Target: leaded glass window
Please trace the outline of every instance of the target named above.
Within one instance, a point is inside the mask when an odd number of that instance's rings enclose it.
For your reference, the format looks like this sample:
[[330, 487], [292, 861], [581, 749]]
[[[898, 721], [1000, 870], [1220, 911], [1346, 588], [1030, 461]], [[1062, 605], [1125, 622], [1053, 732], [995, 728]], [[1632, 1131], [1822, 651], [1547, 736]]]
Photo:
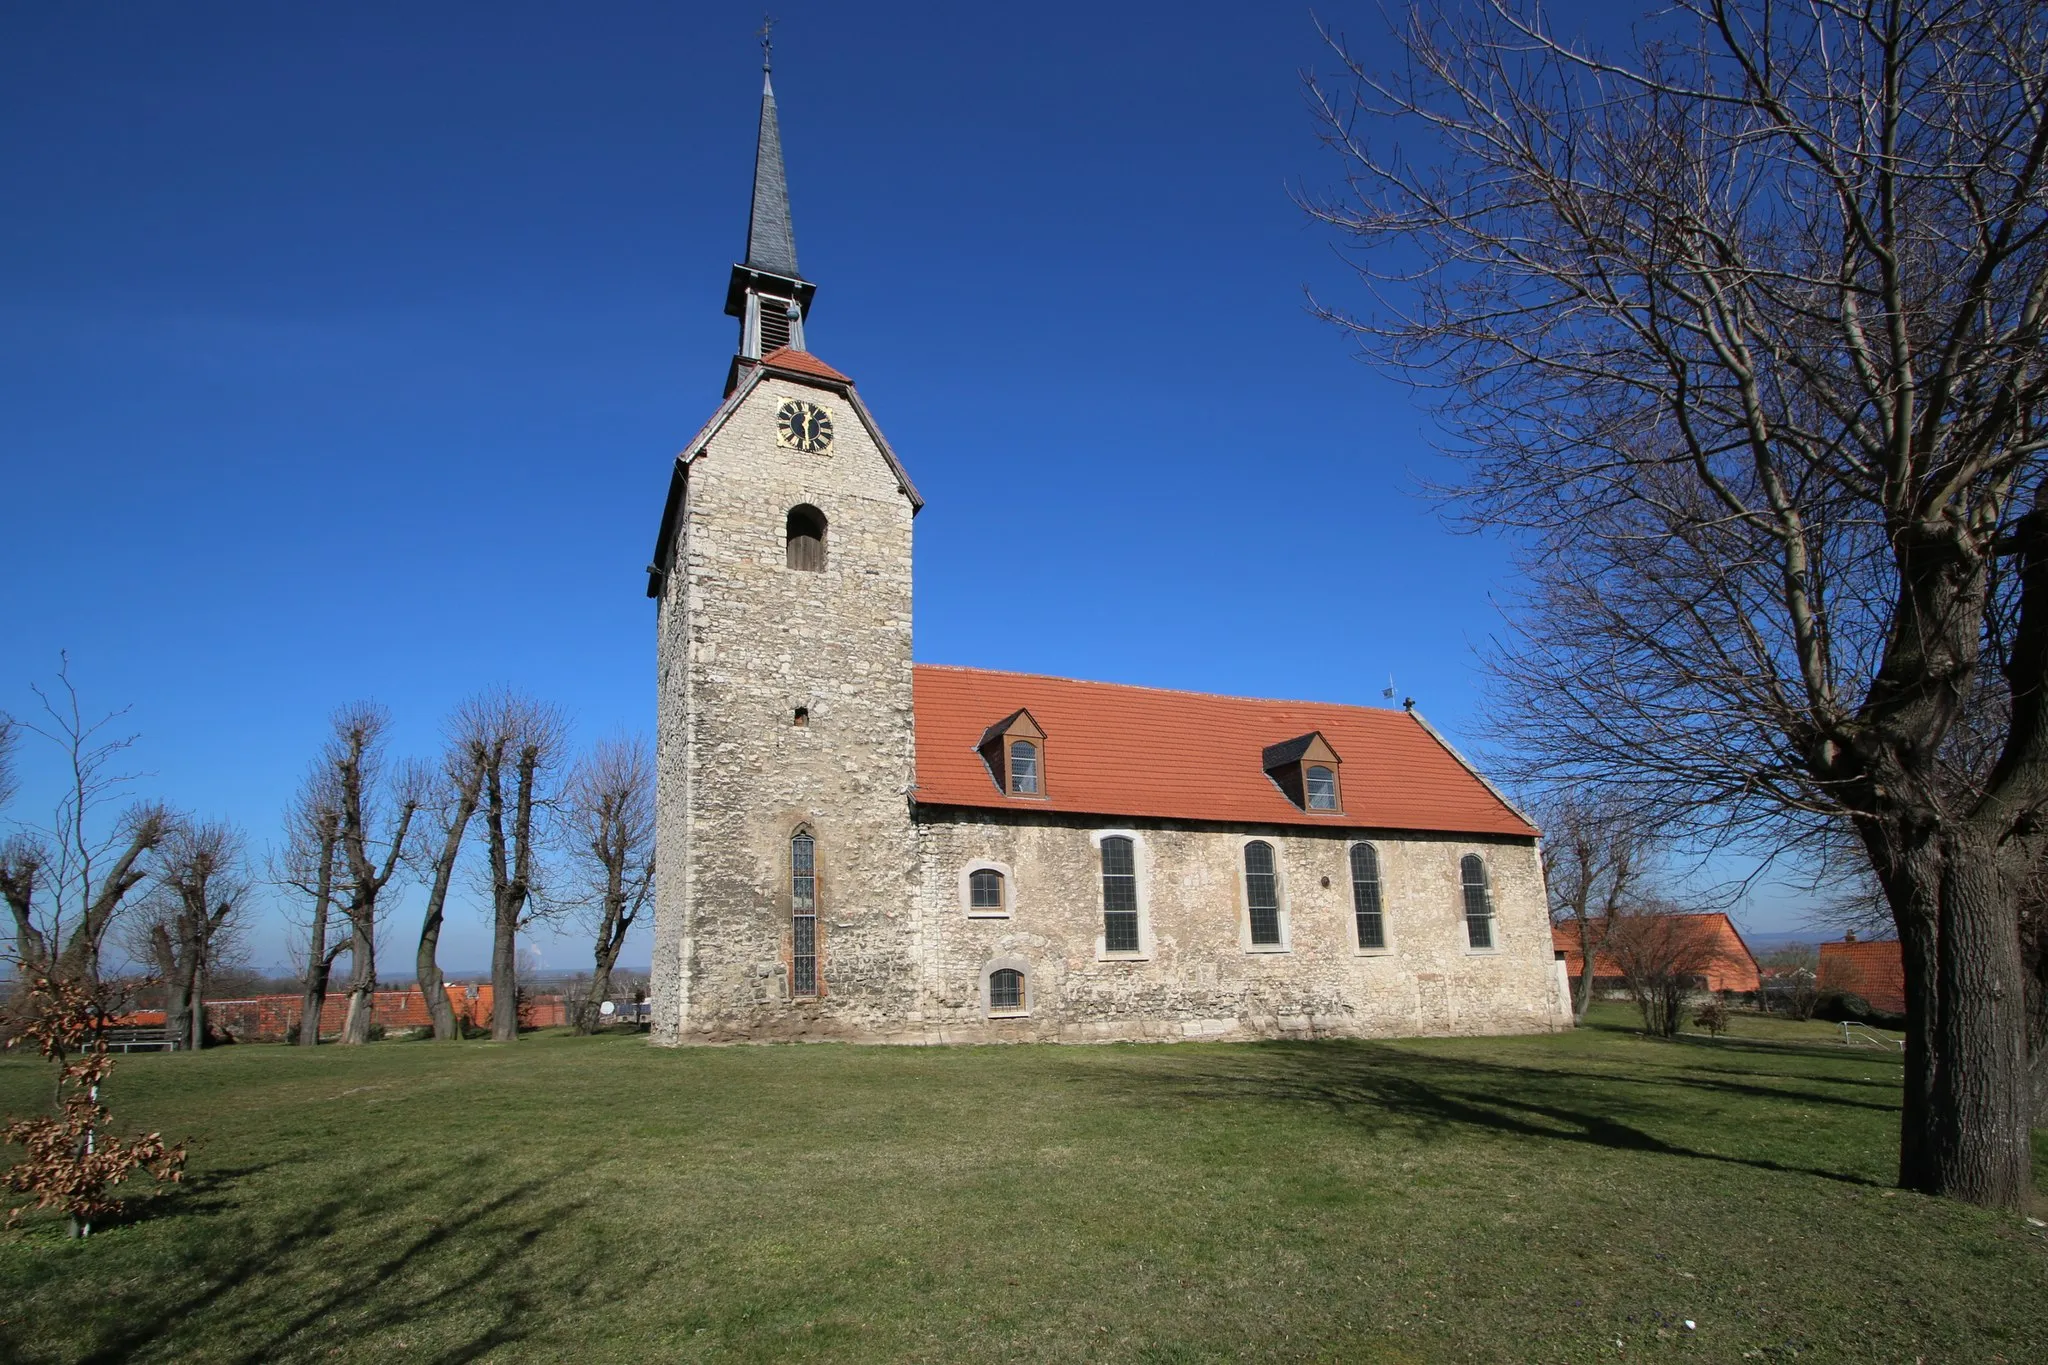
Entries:
[[969, 876], [970, 910], [977, 912], [1000, 912], [1005, 909], [1004, 880], [1001, 872], [993, 869], [977, 869]]
[[816, 914], [817, 910], [817, 884], [814, 841], [807, 832], [800, 832], [791, 839], [792, 969], [792, 995], [808, 998], [817, 994]]
[[1016, 740], [1010, 746], [1010, 790], [1012, 794], [1035, 795], [1040, 793], [1038, 751], [1035, 744], [1026, 740]]
[[1369, 844], [1354, 844], [1349, 852], [1358, 948], [1363, 949], [1382, 949], [1386, 947], [1383, 910], [1376, 850]]
[[989, 979], [989, 1000], [991, 1012], [1017, 1012], [1023, 1010], [1023, 975], [1019, 970], [1004, 968], [992, 972]]
[[1306, 804], [1308, 809], [1333, 811], [1338, 809], [1336, 779], [1332, 769], [1319, 765], [1308, 767], [1306, 774]]
[[1255, 946], [1276, 946], [1281, 943], [1276, 867], [1273, 846], [1262, 841], [1253, 841], [1245, 846], [1245, 881], [1252, 942]]
[[1104, 945], [1107, 952], [1136, 952], [1140, 950], [1136, 873], [1133, 841], [1129, 837], [1111, 836], [1101, 840], [1104, 922]]
[[1476, 854], [1465, 856], [1461, 862], [1464, 907], [1470, 947], [1474, 949], [1489, 949], [1493, 947], [1492, 912], [1487, 870], [1483, 859]]

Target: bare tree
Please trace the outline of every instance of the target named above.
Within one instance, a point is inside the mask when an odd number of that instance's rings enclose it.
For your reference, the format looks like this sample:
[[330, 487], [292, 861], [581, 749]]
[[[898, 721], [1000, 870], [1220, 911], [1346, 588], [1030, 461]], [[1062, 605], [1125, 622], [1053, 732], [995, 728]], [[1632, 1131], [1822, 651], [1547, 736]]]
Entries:
[[554, 799], [553, 782], [566, 736], [566, 721], [557, 708], [511, 692], [498, 692], [471, 703], [482, 762], [483, 788], [481, 803], [493, 913], [492, 987], [493, 993], [492, 1040], [516, 1041], [518, 1024], [517, 934], [539, 913], [543, 902], [537, 895], [541, 870], [539, 851], [546, 814]]
[[1580, 978], [1574, 989], [1575, 1018], [1583, 1024], [1590, 1002], [1595, 976], [1596, 926], [1631, 910], [1643, 895], [1651, 861], [1653, 840], [1641, 822], [1616, 803], [1593, 795], [1561, 790], [1544, 797], [1537, 805], [1537, 820], [1544, 833], [1542, 845], [1544, 872], [1553, 922], [1568, 924], [1577, 937], [1581, 954]]
[[1646, 1029], [1657, 1037], [1673, 1037], [1678, 1031], [1686, 1001], [1694, 994], [1707, 988], [1709, 972], [1724, 959], [1724, 948], [1704, 919], [1669, 901], [1651, 900], [1595, 926], [1595, 948], [1618, 969], [1628, 993], [1641, 1012]]
[[578, 1032], [591, 1033], [599, 1024], [601, 1006], [610, 994], [612, 972], [623, 944], [649, 901], [655, 869], [654, 766], [646, 741], [637, 738], [601, 741], [575, 766], [564, 788], [563, 815], [578, 896], [594, 938], [594, 969], [575, 1019]]
[[160, 848], [150, 890], [143, 898], [129, 936], [132, 955], [151, 963], [166, 992], [166, 1030], [176, 1046], [199, 1050], [206, 1041], [204, 995], [213, 971], [232, 947], [234, 919], [244, 907], [250, 884], [243, 866], [244, 841], [239, 831], [220, 823], [193, 824], [178, 820]]
[[335, 959], [350, 946], [347, 935], [330, 944], [331, 921], [335, 908], [340, 865], [340, 809], [334, 774], [324, 755], [313, 766], [287, 812], [285, 845], [271, 861], [270, 880], [305, 897], [305, 934], [300, 1021], [297, 1042], [303, 1046], [316, 1046]]
[[108, 933], [131, 892], [149, 876], [151, 855], [171, 829], [168, 814], [159, 803], [135, 802], [110, 821], [106, 812], [135, 778], [116, 766], [136, 737], [108, 734], [120, 711], [89, 720], [68, 673], [68, 656], [60, 662], [55, 689], [35, 688], [43, 718], [20, 727], [53, 743], [64, 755], [67, 777], [50, 822], [11, 837], [0, 848], [0, 897], [7, 901], [14, 923], [14, 952], [23, 980], [43, 974], [96, 991], [101, 985], [101, 953]]
[[[1523, 0], [1473, 0], [1456, 13], [1423, 4], [1371, 65], [1336, 44], [1347, 78], [1320, 91], [1327, 139], [1347, 166], [1349, 193], [1319, 211], [1371, 252], [1359, 259], [1378, 302], [1349, 324], [1371, 351], [1435, 393], [1465, 462], [1453, 504], [1477, 523], [1514, 529], [1531, 585], [1501, 669], [1505, 695], [1557, 778], [1601, 784], [1651, 808], [1662, 828], [1783, 853], [1831, 824], [1852, 827], [1885, 893], [1904, 948], [1909, 1017], [1900, 1183], [1986, 1205], [2016, 1207], [2030, 1182], [2017, 890], [2048, 840], [2048, 430], [2040, 420], [2048, 385], [2048, 11], [1991, 0], [1812, 0], [1679, 0], [1624, 59], [1558, 42]], [[1943, 742], [1980, 688], [2005, 695], [1995, 763], [1981, 780], [1950, 777]]]
[[438, 1041], [458, 1038], [460, 1029], [438, 963], [438, 946], [445, 919], [446, 901], [465, 838], [481, 797], [490, 738], [483, 710], [474, 702], [461, 707], [451, 720], [440, 768], [431, 785], [425, 811], [430, 824], [429, 892], [416, 957], [416, 974]]
[[377, 976], [376, 945], [383, 893], [404, 857], [413, 820], [423, 800], [421, 777], [410, 768], [401, 769], [387, 794], [383, 771], [389, 719], [385, 709], [370, 703], [355, 703], [337, 711], [324, 759], [332, 772], [338, 819], [338, 904], [349, 925], [348, 953], [351, 960], [349, 999], [341, 1042], [354, 1045], [369, 1041]]
[[1818, 951], [1812, 944], [1785, 944], [1767, 954], [1758, 965], [1765, 969], [1761, 1002], [1777, 1006], [1793, 1019], [1803, 1021], [1811, 1018], [1820, 1000], [1818, 980]]

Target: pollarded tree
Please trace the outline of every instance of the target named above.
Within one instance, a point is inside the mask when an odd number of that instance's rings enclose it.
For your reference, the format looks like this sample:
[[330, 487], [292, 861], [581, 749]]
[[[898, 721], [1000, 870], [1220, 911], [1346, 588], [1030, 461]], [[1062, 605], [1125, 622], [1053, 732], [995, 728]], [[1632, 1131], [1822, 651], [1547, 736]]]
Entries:
[[[1348, 168], [1348, 191], [1319, 210], [1354, 240], [1377, 302], [1347, 322], [1370, 351], [1434, 392], [1464, 465], [1452, 495], [1477, 523], [1513, 529], [1531, 584], [1501, 671], [1525, 733], [1557, 778], [1608, 786], [1673, 830], [1782, 851], [1847, 825], [1883, 888], [1904, 948], [1909, 1019], [1900, 1183], [1989, 1205], [2015, 1207], [2030, 1183], [2017, 893], [2048, 839], [2048, 422], [2048, 353], [2048, 8], [1996, 0], [1679, 1], [1622, 57], [1558, 41], [1530, 4], [1475, 0], [1454, 12], [1426, 4], [1370, 59], [1343, 52], [1345, 79], [1322, 89], [1327, 139]], [[1944, 771], [1945, 737], [1984, 688], [2004, 694], [1995, 761], [1980, 779]]]
[[480, 810], [485, 841], [486, 874], [492, 902], [493, 1041], [517, 1040], [517, 935], [541, 912], [543, 864], [540, 855], [568, 724], [558, 708], [515, 693], [498, 691], [470, 703], [461, 726], [472, 735], [483, 776]]
[[648, 903], [655, 873], [654, 770], [652, 756], [644, 739], [600, 741], [572, 770], [563, 795], [563, 823], [577, 896], [595, 940], [593, 973], [575, 1021], [579, 1032], [591, 1032], [599, 1025], [601, 1005], [610, 995], [612, 974], [624, 942]]
[[249, 886], [243, 863], [243, 840], [239, 831], [220, 822], [197, 824], [179, 819], [160, 848], [152, 886], [142, 900], [128, 936], [133, 956], [152, 964], [166, 994], [166, 1030], [178, 1047], [199, 1050], [205, 1042], [204, 994], [211, 975], [233, 946], [237, 916], [243, 910]]
[[333, 773], [324, 757], [316, 760], [286, 812], [284, 847], [271, 856], [269, 877], [274, 884], [297, 893], [304, 900], [300, 1023], [297, 1040], [300, 1046], [316, 1046], [319, 1041], [319, 1023], [329, 991], [334, 961], [348, 948], [349, 938], [332, 934], [341, 861], [339, 800]]
[[351, 976], [349, 1002], [341, 1042], [355, 1045], [369, 1041], [376, 982], [376, 939], [385, 905], [382, 897], [407, 849], [412, 823], [424, 799], [424, 779], [416, 769], [405, 765], [386, 789], [382, 769], [389, 717], [382, 707], [364, 703], [345, 708], [334, 718], [335, 735], [329, 750], [340, 798], [341, 908], [350, 925]]
[[460, 1030], [438, 961], [438, 946], [445, 922], [446, 902], [467, 834], [481, 798], [488, 737], [481, 725], [486, 712], [477, 702], [463, 705], [450, 720], [440, 768], [427, 785], [424, 812], [429, 825], [429, 841], [423, 857], [429, 890], [416, 955], [416, 976], [438, 1041], [458, 1038]]

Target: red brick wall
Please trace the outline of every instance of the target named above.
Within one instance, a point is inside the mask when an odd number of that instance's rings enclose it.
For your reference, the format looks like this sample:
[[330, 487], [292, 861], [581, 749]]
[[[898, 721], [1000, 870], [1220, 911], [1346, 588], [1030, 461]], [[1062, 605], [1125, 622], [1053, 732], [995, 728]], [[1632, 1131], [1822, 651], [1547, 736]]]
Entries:
[[[240, 1000], [207, 1001], [208, 1023], [245, 1041], [283, 1041], [300, 1017], [302, 1002], [299, 996], [277, 995]], [[432, 1025], [423, 993], [416, 987], [372, 994], [372, 1020], [388, 1029], [423, 1028]], [[494, 999], [493, 987], [450, 985], [446, 988], [457, 1017], [479, 1027], [489, 1027]], [[522, 1027], [564, 1026], [568, 1021], [567, 1001], [560, 995], [531, 996], [519, 1011]], [[347, 1017], [347, 993], [338, 991], [325, 999], [320, 1019], [320, 1033], [326, 1035], [340, 1032]]]

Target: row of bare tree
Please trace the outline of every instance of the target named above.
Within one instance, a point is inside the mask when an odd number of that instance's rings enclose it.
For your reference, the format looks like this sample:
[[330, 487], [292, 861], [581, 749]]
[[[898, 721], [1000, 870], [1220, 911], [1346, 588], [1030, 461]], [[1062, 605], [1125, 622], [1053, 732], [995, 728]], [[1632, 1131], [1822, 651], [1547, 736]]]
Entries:
[[[518, 935], [539, 920], [578, 916], [593, 935], [593, 973], [575, 1012], [580, 1028], [595, 1028], [623, 943], [650, 903], [654, 868], [653, 769], [645, 743], [607, 739], [570, 763], [565, 720], [556, 708], [501, 690], [478, 696], [451, 715], [438, 763], [390, 762], [387, 713], [368, 702], [344, 707], [287, 813], [284, 843], [265, 860], [269, 882], [295, 894], [304, 927], [302, 1044], [313, 1045], [334, 972], [345, 962], [348, 1008], [340, 1040], [358, 1044], [371, 1036], [381, 934], [405, 878], [423, 882], [427, 897], [414, 966], [438, 1038], [456, 1038], [459, 1028], [438, 961], [451, 893], [464, 876], [487, 903], [492, 924], [493, 1038], [517, 1038]], [[242, 832], [225, 823], [194, 820], [158, 803], [138, 801], [116, 811], [132, 778], [120, 763], [135, 738], [111, 730], [120, 713], [89, 720], [65, 666], [32, 723], [0, 715], [0, 807], [15, 795], [17, 745], [25, 732], [55, 743], [70, 776], [49, 819], [0, 840], [0, 890], [13, 918], [11, 953], [19, 980], [48, 977], [84, 986], [115, 1009], [105, 958], [110, 941], [162, 985], [172, 1036], [195, 1048], [205, 1041], [203, 998], [209, 976], [238, 960], [256, 886]]]
[[[273, 879], [299, 894], [305, 926], [302, 1021], [317, 1021], [331, 989], [336, 962], [348, 958], [348, 1007], [340, 1041], [359, 1044], [370, 1037], [380, 942], [392, 880], [410, 868], [426, 885], [427, 896], [413, 967], [439, 1039], [458, 1037], [459, 1023], [447, 996], [438, 956], [451, 892], [465, 864], [488, 905], [492, 932], [492, 1038], [509, 1042], [518, 1036], [518, 935], [540, 920], [578, 912], [587, 920], [595, 941], [592, 979], [576, 1013], [580, 1028], [593, 1028], [624, 941], [650, 901], [654, 868], [652, 763], [641, 741], [602, 741], [573, 765], [566, 763], [566, 723], [558, 709], [510, 691], [480, 695], [458, 707], [447, 723], [438, 761], [389, 763], [387, 712], [368, 702], [343, 707], [288, 813], [286, 843], [273, 868]], [[302, 1024], [300, 1044], [317, 1044], [318, 1024]]]

